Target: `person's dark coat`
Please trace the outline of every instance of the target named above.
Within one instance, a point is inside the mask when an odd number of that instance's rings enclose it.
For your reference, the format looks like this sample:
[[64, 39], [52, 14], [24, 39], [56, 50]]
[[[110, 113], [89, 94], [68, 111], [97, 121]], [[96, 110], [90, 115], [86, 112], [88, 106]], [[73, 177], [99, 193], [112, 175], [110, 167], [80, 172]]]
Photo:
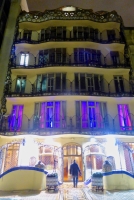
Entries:
[[77, 164], [78, 163], [73, 163], [72, 165], [71, 163], [70, 170], [70, 174], [73, 176], [78, 176], [78, 173], [81, 173], [79, 168]]

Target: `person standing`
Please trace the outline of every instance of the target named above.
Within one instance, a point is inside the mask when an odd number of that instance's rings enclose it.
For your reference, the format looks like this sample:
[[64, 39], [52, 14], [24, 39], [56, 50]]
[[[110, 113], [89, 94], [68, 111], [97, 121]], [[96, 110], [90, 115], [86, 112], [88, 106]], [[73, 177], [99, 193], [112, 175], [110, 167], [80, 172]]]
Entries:
[[75, 159], [72, 165], [71, 163], [70, 170], [70, 174], [72, 175], [73, 179], [74, 188], [75, 187], [77, 187], [78, 181], [78, 175], [81, 175], [81, 172], [78, 165], [75, 161]]

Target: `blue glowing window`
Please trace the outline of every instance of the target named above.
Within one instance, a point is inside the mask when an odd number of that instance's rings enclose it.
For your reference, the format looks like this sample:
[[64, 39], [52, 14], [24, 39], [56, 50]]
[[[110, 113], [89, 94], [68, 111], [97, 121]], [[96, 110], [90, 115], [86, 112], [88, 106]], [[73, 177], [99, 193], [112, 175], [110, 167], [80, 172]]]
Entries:
[[47, 102], [47, 106], [53, 106], [53, 102]]
[[89, 106], [95, 106], [95, 102], [90, 102], [89, 100], [88, 105]]

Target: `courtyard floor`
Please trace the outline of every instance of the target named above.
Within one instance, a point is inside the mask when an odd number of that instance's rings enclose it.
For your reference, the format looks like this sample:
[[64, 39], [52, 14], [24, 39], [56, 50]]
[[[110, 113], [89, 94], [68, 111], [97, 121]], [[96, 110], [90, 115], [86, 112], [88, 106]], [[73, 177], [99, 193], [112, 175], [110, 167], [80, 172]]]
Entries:
[[59, 186], [59, 191], [54, 193], [52, 190], [50, 194], [46, 191], [22, 191], [4, 192], [0, 191], [0, 199], [3, 200], [134, 200], [134, 190], [120, 191], [112, 191], [96, 192], [92, 192], [90, 188], [84, 185], [82, 184], [84, 183], [79, 183], [79, 184], [78, 188], [74, 188], [72, 187], [72, 183], [65, 183], [61, 186]]

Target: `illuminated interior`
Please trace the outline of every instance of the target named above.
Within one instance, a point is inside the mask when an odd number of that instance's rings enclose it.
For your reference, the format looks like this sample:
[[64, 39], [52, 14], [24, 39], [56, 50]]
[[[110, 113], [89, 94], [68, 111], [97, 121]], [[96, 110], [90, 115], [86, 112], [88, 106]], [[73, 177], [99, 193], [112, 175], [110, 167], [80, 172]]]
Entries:
[[[78, 144], [72, 143], [68, 143], [70, 144], [66, 144], [63, 148], [64, 156], [64, 161], [63, 159], [64, 165], [64, 181], [70, 181], [72, 180], [72, 176], [70, 174], [70, 167], [74, 160], [75, 160], [79, 167], [82, 173], [82, 166], [83, 168], [82, 161], [82, 155], [81, 148]], [[78, 177], [79, 182], [80, 181], [84, 180], [83, 179], [83, 177], [82, 176], [84, 175]]]

